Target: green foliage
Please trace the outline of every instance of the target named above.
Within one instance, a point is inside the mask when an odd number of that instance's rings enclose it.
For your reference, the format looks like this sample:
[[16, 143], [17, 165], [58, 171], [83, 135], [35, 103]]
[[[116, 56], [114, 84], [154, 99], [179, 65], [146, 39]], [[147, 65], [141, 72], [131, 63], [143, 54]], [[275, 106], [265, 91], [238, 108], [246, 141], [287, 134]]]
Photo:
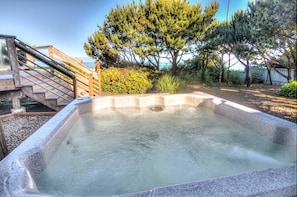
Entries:
[[212, 86], [214, 82], [218, 81], [219, 77], [219, 58], [218, 54], [205, 51], [203, 54], [203, 52], [192, 59], [186, 62], [186, 66], [184, 66], [183, 71], [186, 72], [190, 73], [194, 73], [196, 74], [195, 78], [197, 78], [194, 80], [209, 86]]
[[282, 96], [294, 98], [297, 98], [297, 81], [292, 81], [282, 86], [280, 90], [277, 91], [277, 95]]
[[178, 77], [177, 76], [173, 76], [168, 74], [164, 74], [157, 82], [156, 87], [158, 92], [167, 93], [172, 93], [170, 94], [176, 93], [186, 88], [186, 82]]
[[213, 79], [210, 72], [207, 70], [206, 69], [205, 76], [205, 84], [208, 86], [213, 86]]
[[126, 94], [142, 94], [144, 93], [152, 87], [152, 83], [151, 82], [148, 78], [149, 72], [146, 71], [148, 70], [143, 69], [135, 70], [137, 69], [122, 68], [124, 69], [116, 68], [113, 67], [108, 69], [103, 70], [101, 75], [102, 79], [102, 88], [103, 92], [117, 93]]
[[[243, 11], [239, 10], [234, 13], [230, 22], [223, 23], [218, 25], [213, 33], [215, 35], [214, 43], [221, 47], [221, 51], [226, 50], [233, 53], [240, 63], [248, 69], [252, 60], [261, 58], [265, 66], [269, 67], [276, 66], [284, 67], [290, 69], [295, 69], [297, 64], [296, 53], [296, 0], [258, 0], [253, 3], [249, 3], [248, 9]], [[249, 72], [246, 72], [246, 79], [247, 85], [249, 84], [248, 80], [250, 79]], [[289, 74], [285, 77], [290, 80]]]
[[178, 76], [188, 84], [195, 84], [199, 82], [197, 76], [197, 72], [193, 71], [195, 72], [188, 70], [180, 70], [178, 74]]
[[231, 85], [240, 85], [242, 84], [242, 80], [240, 79], [239, 74], [241, 72], [237, 71], [233, 71], [233, 70], [229, 72], [228, 84]]
[[157, 82], [161, 76], [165, 74], [167, 72], [163, 70], [152, 69], [148, 69], [149, 74], [148, 77], [149, 79], [152, 83], [154, 87], [156, 86]]
[[214, 82], [218, 82], [219, 80], [220, 70], [219, 66], [210, 66], [209, 68], [208, 66], [206, 71], [209, 76], [213, 83]]
[[197, 72], [197, 77], [199, 82], [207, 86], [213, 86], [214, 80], [212, 73], [209, 69], [206, 69], [204, 73], [200, 70]]
[[[296, 15], [296, 0], [271, 0], [267, 1], [263, 0], [260, 0], [255, 3], [249, 3], [248, 14], [249, 12], [249, 19], [251, 26], [251, 31], [252, 35], [251, 44], [253, 48], [257, 49], [258, 56], [261, 56], [265, 63], [265, 66], [269, 67], [274, 66], [284, 67], [290, 69], [296, 69], [297, 62], [296, 55]], [[285, 76], [289, 82], [290, 79], [290, 73]]]
[[260, 69], [254, 68], [251, 70], [251, 83], [263, 83], [263, 80], [261, 76], [262, 73]]
[[186, 0], [146, 0], [137, 4], [135, 1], [126, 5], [119, 5], [114, 9], [112, 9], [106, 17], [103, 27], [99, 27], [99, 31], [92, 35], [85, 44], [85, 49], [88, 55], [92, 57], [100, 58], [100, 60], [105, 57], [104, 54], [108, 54], [107, 57], [113, 57], [114, 53], [119, 56], [121, 61], [133, 61], [143, 65], [144, 62], [148, 62], [158, 69], [161, 57], [168, 57], [172, 65], [172, 70], [176, 70], [179, 62], [181, 58], [186, 52], [190, 50], [188, 46], [192, 45], [205, 37], [206, 32], [216, 24], [214, 17], [220, 5], [215, 1], [206, 6], [203, 11], [200, 3], [192, 4]]
[[108, 41], [108, 40], [105, 35], [102, 28], [98, 28], [100, 29], [90, 37], [88, 38], [88, 42], [84, 43], [84, 47], [86, 54], [96, 60], [98, 60], [102, 63], [101, 67], [109, 67], [118, 65], [119, 57], [119, 56], [116, 50], [109, 46]]

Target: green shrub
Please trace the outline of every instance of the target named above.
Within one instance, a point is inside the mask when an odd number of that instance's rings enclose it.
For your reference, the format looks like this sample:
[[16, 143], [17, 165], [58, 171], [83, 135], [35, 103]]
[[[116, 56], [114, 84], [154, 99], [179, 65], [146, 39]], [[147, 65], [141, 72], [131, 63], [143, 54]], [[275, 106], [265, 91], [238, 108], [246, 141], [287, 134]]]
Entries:
[[165, 74], [157, 81], [156, 88], [158, 92], [169, 93], [173, 94], [186, 88], [186, 82], [183, 80], [175, 76], [169, 75], [170, 74]]
[[102, 88], [103, 92], [119, 93], [123, 94], [127, 93], [128, 94], [139, 94], [146, 93], [146, 91], [152, 87], [152, 83], [151, 82], [148, 78], [149, 72], [148, 72], [144, 69], [119, 68], [115, 68], [113, 67], [102, 71], [101, 77], [102, 79]]
[[242, 80], [240, 79], [239, 74], [241, 72], [237, 71], [230, 71], [228, 79], [228, 84], [231, 85], [240, 85], [242, 84]]
[[209, 86], [213, 86], [213, 81], [214, 81], [213, 79], [210, 71], [206, 70], [204, 74], [204, 81], [203, 79], [201, 70], [200, 70], [198, 71], [197, 72], [197, 79], [198, 79], [197, 81], [201, 83], [203, 83], [203, 85]]
[[297, 98], [297, 81], [292, 81], [284, 85], [280, 88], [281, 89], [277, 91], [277, 95], [282, 96], [294, 98]]
[[153, 69], [148, 69], [149, 73], [148, 77], [151, 82], [152, 82], [153, 86], [155, 86], [158, 80], [165, 72], [161, 70]]
[[198, 79], [196, 70], [195, 72], [194, 72], [183, 70], [181, 70], [178, 74], [178, 76], [188, 84], [197, 84], [199, 82]]
[[214, 82], [213, 77], [210, 71], [208, 70], [206, 70], [205, 75], [205, 85], [209, 86], [213, 86], [213, 80]]

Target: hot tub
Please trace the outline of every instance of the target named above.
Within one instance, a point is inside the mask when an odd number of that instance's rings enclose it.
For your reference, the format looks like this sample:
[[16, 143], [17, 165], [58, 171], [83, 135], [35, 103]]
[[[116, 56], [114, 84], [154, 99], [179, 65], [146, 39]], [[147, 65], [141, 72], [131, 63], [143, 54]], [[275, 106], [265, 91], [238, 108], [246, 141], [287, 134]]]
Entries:
[[[254, 195], [275, 196], [296, 196], [296, 124], [216, 97], [198, 92], [190, 94], [169, 95], [165, 94], [134, 95], [122, 96], [111, 96], [92, 98], [83, 98], [77, 99], [67, 106], [25, 141], [3, 160], [0, 163], [0, 170], [1, 174], [0, 181], [0, 193], [4, 196], [52, 196], [40, 190], [37, 177], [45, 171], [57, 153], [58, 149], [64, 144], [70, 144], [69, 132], [79, 119], [85, 114], [106, 109], [118, 109], [147, 108], [151, 110], [155, 113], [162, 111], [163, 107], [178, 106], [188, 106], [206, 108], [246, 128], [250, 131], [274, 143], [281, 145], [291, 153], [294, 157], [292, 161], [277, 167], [273, 167], [234, 174], [227, 176], [222, 176], [205, 179], [174, 183], [174, 185], [163, 185], [159, 187], [149, 188], [147, 190], [133, 191], [137, 193], [122, 194], [114, 193], [114, 195], [125, 196], [250, 196]], [[101, 196], [100, 192], [97, 193], [87, 194], [83, 196]]]

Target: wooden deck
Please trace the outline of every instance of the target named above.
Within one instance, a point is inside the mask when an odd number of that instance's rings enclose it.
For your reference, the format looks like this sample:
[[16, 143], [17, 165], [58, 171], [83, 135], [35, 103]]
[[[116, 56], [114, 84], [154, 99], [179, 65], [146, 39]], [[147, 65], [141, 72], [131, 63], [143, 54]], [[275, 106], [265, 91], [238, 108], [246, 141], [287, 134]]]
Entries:
[[13, 74], [3, 73], [0, 72], [0, 92], [3, 91], [7, 91], [16, 90], [15, 84], [14, 83]]

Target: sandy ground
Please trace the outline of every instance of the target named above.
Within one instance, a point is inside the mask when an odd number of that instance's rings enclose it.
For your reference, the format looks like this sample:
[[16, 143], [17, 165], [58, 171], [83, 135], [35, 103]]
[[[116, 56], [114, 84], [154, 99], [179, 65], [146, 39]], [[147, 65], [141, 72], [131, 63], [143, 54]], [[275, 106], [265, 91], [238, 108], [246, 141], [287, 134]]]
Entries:
[[220, 87], [222, 88], [214, 87], [206, 87], [198, 85], [193, 85], [189, 86], [187, 92], [199, 91], [214, 95], [215, 96], [238, 103], [245, 106], [250, 107], [269, 114], [297, 123], [297, 102], [296, 98], [291, 98], [281, 97], [276, 95], [276, 91], [280, 89], [280, 86], [275, 86], [259, 84], [252, 84], [252, 87], [247, 88], [243, 86], [237, 87]]

